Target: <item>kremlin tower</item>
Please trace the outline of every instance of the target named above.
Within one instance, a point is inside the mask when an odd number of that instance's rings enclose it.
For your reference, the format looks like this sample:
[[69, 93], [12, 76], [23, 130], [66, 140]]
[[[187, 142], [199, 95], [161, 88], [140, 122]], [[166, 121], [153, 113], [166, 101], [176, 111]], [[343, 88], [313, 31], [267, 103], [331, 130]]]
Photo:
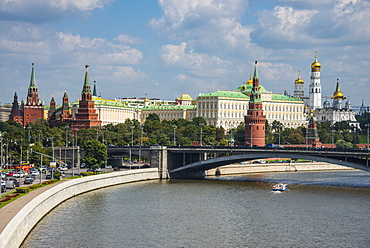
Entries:
[[92, 99], [92, 95], [88, 71], [88, 65], [85, 66], [86, 69], [84, 83], [81, 95], [81, 99], [82, 98], [79, 102], [79, 106], [75, 115], [75, 117], [71, 122], [71, 127], [74, 133], [79, 129], [87, 129], [93, 127], [101, 126], [102, 122], [98, 119], [98, 115], [94, 107], [94, 102]]
[[32, 68], [31, 75], [30, 84], [28, 88], [27, 100], [25, 104], [22, 104], [21, 108], [19, 108], [18, 98], [16, 94], [14, 95], [14, 99], [11, 113], [8, 119], [16, 121], [26, 128], [27, 123], [36, 123], [41, 122], [44, 118], [44, 104], [40, 101], [38, 93], [38, 88], [36, 85], [36, 81], [34, 69], [34, 63], [32, 63]]
[[250, 94], [249, 108], [244, 118], [245, 120], [245, 141], [246, 145], [250, 145], [251, 147], [256, 146], [265, 146], [265, 129], [266, 117], [263, 112], [261, 96], [257, 66], [257, 60], [255, 63], [255, 67], [253, 79], [253, 86], [252, 90]]

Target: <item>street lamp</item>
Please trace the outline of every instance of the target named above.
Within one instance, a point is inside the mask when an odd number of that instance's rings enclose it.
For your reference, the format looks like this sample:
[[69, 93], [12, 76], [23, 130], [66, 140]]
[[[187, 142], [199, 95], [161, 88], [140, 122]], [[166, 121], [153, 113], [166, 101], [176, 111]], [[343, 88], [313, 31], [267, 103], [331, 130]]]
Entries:
[[66, 163], [67, 165], [66, 160], [67, 155], [66, 157], [67, 153], [68, 141], [68, 133], [69, 127], [67, 124], [65, 127], [66, 131], [65, 138], [66, 138], [65, 149], [65, 161], [64, 162], [66, 166]]
[[173, 143], [175, 147], [176, 145], [176, 132], [177, 126], [175, 125], [173, 125], [174, 133], [173, 131], [174, 140], [173, 142], [175, 143]]
[[334, 131], [333, 127], [334, 129], [334, 125], [335, 124], [331, 125], [331, 130], [332, 136], [331, 134], [332, 142], [332, 149], [334, 149]]
[[131, 143], [130, 150], [130, 154], [129, 154], [130, 156], [129, 161], [130, 159], [129, 163], [130, 161], [130, 169], [131, 167], [132, 155], [132, 151], [131, 151], [133, 144], [133, 133], [135, 126], [133, 125], [130, 126], [131, 132]]
[[104, 130], [105, 132], [105, 127], [103, 127], [105, 126], [101, 127], [102, 131], [102, 143], [105, 144], [105, 137]]
[[38, 136], [38, 143], [41, 144], [40, 141], [40, 134], [41, 130], [39, 129], [37, 130]]
[[251, 138], [250, 142], [251, 150], [253, 147], [253, 127], [254, 123], [250, 122], [252, 123], [247, 124], [250, 126], [250, 130]]
[[199, 123], [200, 127], [200, 146], [202, 146], [202, 129], [204, 125], [204, 123]]
[[30, 143], [30, 137], [31, 139], [30, 131], [31, 127], [29, 126], [27, 126], [28, 134], [28, 143]]
[[366, 128], [367, 126], [367, 146], [366, 146], [368, 150], [369, 148], [369, 129], [370, 123], [366, 123], [365, 126]]

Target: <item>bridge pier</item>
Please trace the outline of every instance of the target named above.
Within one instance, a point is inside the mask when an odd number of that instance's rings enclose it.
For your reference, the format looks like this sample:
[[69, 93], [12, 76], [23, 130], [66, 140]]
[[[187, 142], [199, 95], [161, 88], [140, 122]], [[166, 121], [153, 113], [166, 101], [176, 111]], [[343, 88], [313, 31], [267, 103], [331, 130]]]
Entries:
[[169, 179], [168, 164], [168, 152], [167, 147], [163, 146], [152, 146], [151, 148], [150, 146], [151, 152], [150, 160], [151, 162], [151, 166], [153, 167], [157, 167], [160, 179]]

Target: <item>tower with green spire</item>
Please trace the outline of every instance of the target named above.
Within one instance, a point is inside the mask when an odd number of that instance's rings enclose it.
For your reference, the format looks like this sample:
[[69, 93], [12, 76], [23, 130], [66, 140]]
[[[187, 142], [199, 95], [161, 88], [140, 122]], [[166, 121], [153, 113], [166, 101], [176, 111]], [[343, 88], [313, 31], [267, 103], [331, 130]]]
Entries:
[[73, 133], [80, 129], [87, 129], [93, 127], [97, 127], [101, 126], [101, 122], [95, 108], [94, 103], [92, 99], [92, 95], [90, 85], [89, 75], [88, 70], [89, 66], [87, 64], [85, 67], [85, 75], [83, 87], [81, 95], [81, 99], [79, 102], [79, 106], [75, 115], [75, 117], [71, 122], [71, 126]]
[[32, 63], [31, 77], [30, 82], [28, 89], [27, 99], [25, 104], [23, 106], [23, 110], [22, 108], [23, 114], [23, 126], [26, 127], [27, 123], [37, 123], [41, 122], [44, 118], [44, 106], [42, 102], [40, 100], [38, 93], [38, 88], [36, 84], [36, 79], [35, 74], [34, 63]]
[[256, 146], [265, 146], [265, 129], [266, 117], [263, 112], [261, 96], [257, 66], [257, 60], [255, 63], [255, 67], [253, 79], [253, 87], [250, 94], [249, 108], [244, 118], [245, 122], [245, 143], [251, 147]]

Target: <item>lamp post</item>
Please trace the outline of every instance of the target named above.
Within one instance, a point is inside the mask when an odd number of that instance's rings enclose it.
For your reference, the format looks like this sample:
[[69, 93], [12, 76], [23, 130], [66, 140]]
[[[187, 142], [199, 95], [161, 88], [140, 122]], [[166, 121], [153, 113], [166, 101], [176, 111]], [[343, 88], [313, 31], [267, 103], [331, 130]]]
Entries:
[[332, 142], [332, 149], [334, 149], [334, 125], [335, 124], [331, 125], [331, 130], [332, 136], [331, 134]]
[[173, 140], [174, 144], [173, 142], [174, 146], [176, 146], [176, 131], [177, 127], [178, 126], [174, 125], [173, 126], [174, 132], [173, 130], [174, 142]]
[[0, 167], [0, 172], [2, 172], [3, 162], [3, 138], [1, 135], [0, 139], [1, 145], [0, 150], [1, 148], [1, 152]]
[[31, 127], [29, 126], [27, 126], [28, 134], [28, 143], [30, 143], [30, 139], [31, 137], [30, 133]]
[[202, 146], [202, 129], [204, 125], [204, 123], [199, 123], [200, 127], [200, 146]]
[[142, 145], [143, 131], [144, 123], [140, 123], [140, 140], [139, 155], [139, 159], [141, 162], [141, 148], [143, 144]]
[[367, 145], [366, 146], [368, 150], [369, 148], [369, 129], [370, 123], [366, 123], [365, 125], [367, 128]]
[[306, 140], [306, 151], [308, 148], [308, 125], [310, 124], [307, 124], [306, 133], [305, 142]]
[[40, 141], [40, 134], [41, 130], [39, 129], [37, 130], [38, 136], [38, 143], [41, 144]]
[[105, 132], [105, 127], [103, 127], [105, 126], [101, 127], [102, 131], [102, 143], [105, 144], [105, 137], [104, 130]]
[[130, 169], [131, 167], [132, 155], [132, 151], [131, 151], [133, 144], [133, 133], [135, 126], [133, 125], [130, 126], [131, 132], [131, 143], [130, 150], [130, 154], [129, 154], [130, 156], [129, 161], [130, 159], [129, 163], [130, 161]]
[[69, 127], [67, 124], [65, 127], [66, 131], [65, 138], [66, 139], [65, 146], [65, 162], [64, 160], [65, 165], [67, 164], [66, 161], [67, 154], [68, 140], [68, 133]]
[[253, 127], [254, 123], [249, 123], [250, 127], [251, 137], [251, 143], [250, 141], [251, 145], [251, 150], [253, 147]]

